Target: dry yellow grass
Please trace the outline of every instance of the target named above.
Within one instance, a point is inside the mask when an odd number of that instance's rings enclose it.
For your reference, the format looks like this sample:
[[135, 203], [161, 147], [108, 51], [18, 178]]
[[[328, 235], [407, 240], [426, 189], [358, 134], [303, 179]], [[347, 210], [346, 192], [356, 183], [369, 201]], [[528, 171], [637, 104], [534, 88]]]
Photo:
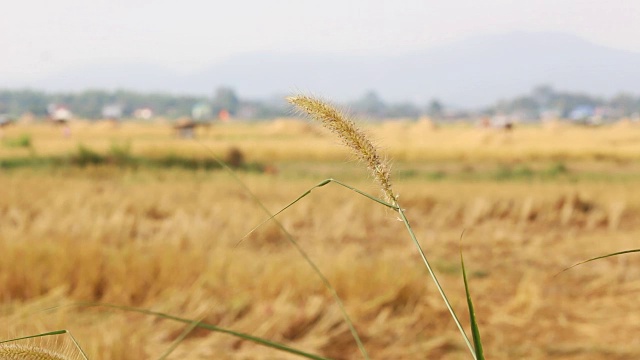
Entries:
[[[516, 127], [514, 132], [506, 132], [494, 129], [481, 129], [471, 125], [445, 126], [435, 129], [420, 122], [399, 121], [380, 125], [365, 125], [366, 129], [394, 161], [468, 161], [491, 160], [505, 161], [560, 160], [601, 160], [630, 161], [640, 159], [640, 124], [623, 121], [616, 124], [595, 128], [566, 125], [552, 128], [531, 126]], [[198, 129], [198, 142], [177, 138], [171, 127], [166, 124], [125, 123], [118, 127], [114, 127], [80, 121], [71, 123], [71, 137], [64, 138], [60, 129], [47, 124], [19, 124], [4, 131], [4, 138], [10, 138], [26, 133], [31, 134], [35, 151], [38, 155], [61, 155], [75, 150], [79, 142], [99, 151], [105, 151], [114, 143], [131, 142], [133, 154], [139, 155], [156, 156], [169, 153], [190, 155], [196, 157], [208, 157], [211, 151], [220, 153], [232, 146], [238, 147], [244, 151], [250, 161], [289, 161], [293, 160], [312, 161], [345, 161], [345, 152], [338, 147], [326, 145], [338, 142], [332, 136], [320, 129], [319, 125], [289, 119], [275, 122], [217, 124], [207, 130]], [[0, 147], [0, 158], [29, 155], [25, 150]]]
[[[48, 311], [40, 310], [77, 301], [97, 301], [142, 307], [196, 319], [294, 345], [338, 359], [359, 359], [357, 348], [330, 295], [273, 225], [262, 227], [236, 248], [237, 241], [266, 217], [229, 175], [219, 172], [193, 172], [178, 170], [123, 170], [99, 167], [83, 169], [20, 169], [0, 173], [0, 321], [5, 338], [65, 328], [71, 330], [92, 359], [156, 359], [180, 333], [185, 326], [141, 315], [100, 308], [65, 307]], [[633, 255], [592, 263], [555, 277], [562, 268], [592, 256], [638, 246], [640, 231], [640, 195], [633, 182], [430, 182], [397, 179], [395, 188], [419, 237], [462, 319], [466, 308], [459, 264], [459, 235], [465, 230], [463, 247], [487, 356], [493, 359], [587, 359], [638, 358], [640, 349], [635, 338], [640, 326], [640, 270]], [[340, 187], [319, 188], [281, 217], [282, 222], [312, 256], [340, 293], [373, 359], [466, 359], [470, 357], [395, 214]], [[201, 140], [210, 146], [239, 145], [251, 158], [285, 161], [305, 158], [329, 161], [349, 158], [329, 140], [308, 133], [260, 136], [267, 125], [220, 126]], [[113, 135], [101, 133], [89, 126], [75, 130], [70, 142], [44, 126], [31, 129], [37, 153], [72, 152], [78, 139], [98, 148], [131, 137], [134, 153], [182, 151], [195, 156], [206, 156], [197, 143], [172, 138], [168, 128], [126, 124]], [[388, 151], [407, 160], [452, 160], [479, 145], [469, 142], [481, 130], [468, 128], [431, 130], [423, 139], [396, 123], [392, 130], [370, 129]], [[635, 159], [634, 129], [572, 129], [552, 146], [579, 159], [606, 151], [620, 158]], [[231, 337], [197, 330], [180, 345], [171, 358], [261, 359], [290, 357]], [[244, 173], [243, 177], [271, 211], [276, 211], [321, 179]], [[492, 139], [523, 138], [521, 147], [503, 156], [546, 157], [539, 141], [556, 135], [541, 129], [517, 129], [513, 134], [489, 133]], [[373, 189], [365, 175], [349, 183], [365, 190]], [[477, 157], [497, 157], [504, 152], [488, 150]], [[22, 156], [7, 152], [23, 149], [2, 149], [1, 156]], [[16, 126], [7, 137], [27, 130]], [[319, 172], [331, 175], [331, 165]], [[616, 145], [602, 148], [602, 140]]]

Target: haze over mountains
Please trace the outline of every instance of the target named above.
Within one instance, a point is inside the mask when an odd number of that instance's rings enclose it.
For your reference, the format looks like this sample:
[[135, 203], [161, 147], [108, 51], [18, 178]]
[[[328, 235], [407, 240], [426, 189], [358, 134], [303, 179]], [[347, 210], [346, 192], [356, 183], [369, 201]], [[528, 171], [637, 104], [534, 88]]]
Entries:
[[601, 96], [612, 96], [620, 92], [640, 93], [640, 53], [613, 49], [597, 45], [571, 35], [555, 33], [537, 33], [515, 32], [506, 34], [476, 37], [411, 53], [366, 55], [295, 53], [250, 53], [234, 56], [198, 72], [186, 75], [148, 64], [91, 64], [26, 84], [15, 82], [6, 84], [13, 88], [26, 86], [49, 91], [72, 91], [90, 89], [121, 89], [211, 95], [218, 86], [230, 86], [245, 98], [262, 98], [299, 91], [322, 95], [338, 101], [352, 100], [361, 97], [367, 90], [375, 90], [384, 100], [399, 101], [411, 101], [423, 104], [433, 98], [463, 107], [476, 107], [490, 104], [502, 98], [512, 97], [527, 92], [536, 85], [548, 84], [560, 90], [579, 91]]

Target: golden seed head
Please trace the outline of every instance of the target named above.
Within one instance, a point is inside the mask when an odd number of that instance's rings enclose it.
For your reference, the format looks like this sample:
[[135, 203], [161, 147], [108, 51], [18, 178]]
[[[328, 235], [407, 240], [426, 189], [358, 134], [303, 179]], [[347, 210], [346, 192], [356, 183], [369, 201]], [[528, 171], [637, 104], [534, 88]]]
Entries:
[[312, 97], [301, 95], [299, 96], [287, 97], [287, 101], [295, 106], [303, 113], [315, 120], [321, 122], [324, 127], [339, 136], [343, 143], [353, 151], [357, 158], [366, 164], [367, 168], [371, 171], [374, 178], [378, 183], [388, 201], [395, 205], [396, 200], [391, 187], [390, 174], [389, 166], [381, 160], [374, 146], [364, 133], [349, 119], [332, 105]]
[[14, 345], [0, 345], [0, 360], [68, 360], [68, 357], [58, 353], [36, 346]]

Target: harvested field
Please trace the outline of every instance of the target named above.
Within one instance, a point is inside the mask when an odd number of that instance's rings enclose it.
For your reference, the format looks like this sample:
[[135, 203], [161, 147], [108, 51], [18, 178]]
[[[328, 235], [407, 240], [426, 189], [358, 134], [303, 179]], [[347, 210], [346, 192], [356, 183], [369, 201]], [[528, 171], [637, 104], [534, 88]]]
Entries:
[[[92, 301], [150, 309], [249, 333], [336, 359], [362, 358], [330, 293], [274, 224], [267, 224], [239, 240], [268, 217], [233, 177], [220, 169], [130, 166], [107, 163], [81, 166], [46, 163], [0, 169], [0, 317], [6, 339], [60, 329], [71, 331], [92, 359], [158, 359], [181, 334], [186, 325], [117, 309], [71, 306], [77, 302]], [[526, 127], [507, 133], [464, 126], [433, 127], [409, 122], [367, 127], [394, 164], [394, 186], [419, 239], [465, 326], [467, 315], [459, 258], [462, 248], [488, 359], [628, 359], [640, 357], [640, 346], [636, 340], [640, 327], [640, 264], [634, 254], [596, 261], [557, 275], [564, 268], [590, 257], [638, 247], [640, 231], [640, 127], [630, 124], [598, 128]], [[396, 213], [342, 187], [330, 185], [317, 189], [278, 218], [336, 288], [372, 359], [467, 359], [471, 358]], [[375, 195], [380, 195], [364, 170], [329, 135], [308, 124], [286, 119], [276, 123], [220, 125], [192, 140], [174, 138], [168, 126], [127, 124], [115, 129], [83, 123], [72, 124], [72, 136], [64, 139], [56, 129], [36, 124], [7, 129], [5, 140], [29, 134], [32, 147], [0, 146], [0, 161], [72, 156], [80, 144], [105, 155], [114, 144], [131, 144], [125, 155], [142, 159], [178, 155], [182, 158], [225, 157], [231, 147], [241, 150], [244, 160], [274, 171], [238, 170], [239, 176], [271, 212], [276, 211], [325, 178], [334, 177]], [[176, 359], [286, 359], [294, 357], [226, 335], [195, 330], [170, 355]]]

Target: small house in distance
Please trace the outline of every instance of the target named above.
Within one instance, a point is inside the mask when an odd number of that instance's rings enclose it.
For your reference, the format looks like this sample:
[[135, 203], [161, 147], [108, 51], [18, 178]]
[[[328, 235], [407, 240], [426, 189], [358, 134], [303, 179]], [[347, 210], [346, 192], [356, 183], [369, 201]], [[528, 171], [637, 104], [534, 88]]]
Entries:
[[14, 122], [14, 120], [6, 114], [0, 114], [0, 139], [4, 137], [4, 128], [9, 126], [13, 124]]
[[12, 124], [13, 124], [13, 119], [7, 114], [0, 114], [0, 128], [6, 127]]
[[102, 117], [107, 120], [116, 121], [121, 119], [123, 114], [123, 106], [120, 104], [109, 104], [102, 107], [101, 113]]
[[589, 105], [579, 105], [574, 108], [569, 112], [568, 117], [571, 121], [577, 124], [586, 125], [600, 125], [602, 121], [602, 118], [599, 114], [596, 107]]
[[192, 117], [183, 117], [177, 120], [173, 125], [176, 136], [183, 138], [191, 139], [196, 137], [196, 128], [203, 128], [208, 133], [212, 123], [212, 114], [211, 107], [205, 104], [196, 104], [192, 110]]
[[149, 120], [153, 118], [154, 117], [154, 113], [152, 109], [148, 107], [141, 107], [143, 108], [138, 108], [134, 110], [133, 115], [134, 118], [138, 120]]
[[182, 138], [191, 139], [195, 138], [195, 130], [199, 124], [192, 119], [184, 117], [186, 118], [181, 118], [177, 120], [173, 126], [173, 128], [177, 136]]
[[49, 104], [47, 107], [47, 112], [50, 120], [56, 125], [62, 125], [67, 123], [73, 116], [72, 112], [67, 106], [58, 104]]
[[212, 119], [213, 115], [212, 107], [208, 103], [199, 102], [194, 105], [191, 110], [192, 118], [196, 121], [209, 121]]
[[206, 132], [210, 128], [213, 117], [213, 113], [212, 108], [208, 103], [200, 102], [194, 105], [191, 110], [191, 117], [184, 117], [179, 119], [174, 123], [173, 128], [178, 137], [191, 139], [196, 137], [196, 131], [197, 127], [204, 128]]

